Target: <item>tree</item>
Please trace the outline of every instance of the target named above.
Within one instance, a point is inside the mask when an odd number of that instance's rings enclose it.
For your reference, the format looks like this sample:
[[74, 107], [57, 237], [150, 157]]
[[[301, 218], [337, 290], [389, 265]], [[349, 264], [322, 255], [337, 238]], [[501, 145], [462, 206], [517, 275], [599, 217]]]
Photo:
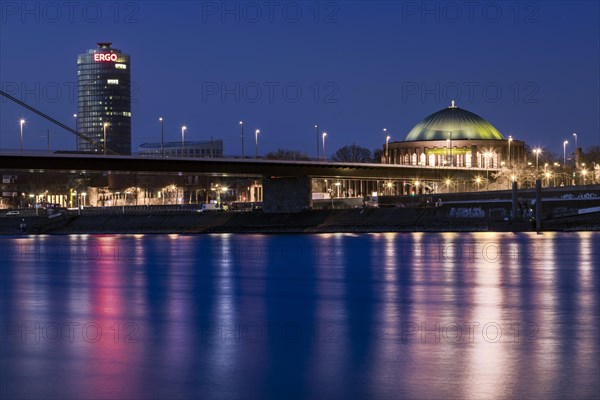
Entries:
[[285, 149], [280, 148], [274, 152], [269, 152], [266, 156], [267, 159], [290, 160], [310, 160], [307, 154], [297, 150]]
[[373, 152], [373, 159], [372, 161], [376, 163], [380, 163], [382, 162], [383, 150], [379, 148], [376, 148]]
[[581, 161], [586, 163], [586, 164], [591, 166], [593, 162], [597, 164], [600, 163], [600, 146], [591, 146], [586, 150], [588, 151], [583, 152], [581, 159]]
[[537, 174], [534, 167], [524, 163], [514, 163], [510, 168], [506, 166], [502, 166], [500, 170], [490, 174], [491, 180], [494, 180], [498, 189], [511, 189], [513, 180], [519, 183], [519, 186], [523, 188], [528, 187], [534, 187], [535, 179], [541, 177], [541, 175]]
[[351, 145], [342, 147], [336, 151], [332, 157], [332, 160], [336, 162], [342, 162], [365, 163], [372, 162], [371, 152], [369, 149], [365, 148], [353, 144]]

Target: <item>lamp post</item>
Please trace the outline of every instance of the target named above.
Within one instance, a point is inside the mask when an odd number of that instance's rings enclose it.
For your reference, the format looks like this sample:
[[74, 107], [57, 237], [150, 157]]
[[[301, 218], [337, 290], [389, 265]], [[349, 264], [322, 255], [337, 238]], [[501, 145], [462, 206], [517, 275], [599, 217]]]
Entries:
[[386, 184], [386, 188], [389, 190], [387, 192], [389, 196], [390, 195], [392, 194], [393, 183], [390, 181], [389, 180]]
[[184, 134], [187, 128], [184, 124], [181, 128], [182, 141], [181, 148], [181, 155], [183, 158], [184, 154], [185, 138]]
[[105, 122], [103, 124], [103, 154], [106, 155], [107, 153], [107, 148], [106, 144], [107, 136], [106, 130], [108, 126], [108, 124], [109, 123]]
[[159, 117], [159, 119], [161, 126], [161, 157], [165, 158], [164, 157], [164, 122], [163, 117]]
[[326, 161], [325, 142], [325, 139], [328, 133], [324, 132], [323, 131], [322, 136], [323, 157], [323, 161]]
[[452, 132], [449, 132], [448, 134], [449, 138], [449, 142], [450, 156], [450, 166], [453, 167], [453, 161], [452, 144]]
[[575, 140], [575, 168], [578, 168], [578, 158], [577, 154], [578, 150], [578, 146], [577, 141], [578, 137], [576, 133], [571, 134], [574, 136]]
[[513, 140], [512, 136], [510, 135], [509, 134], [508, 143], [508, 161], [509, 169], [511, 166], [511, 153], [510, 149], [511, 143]]
[[584, 187], [586, 185], [586, 181], [587, 171], [588, 170], [584, 169], [581, 172], [581, 173], [583, 177], [583, 183]]
[[20, 122], [20, 152], [24, 151], [23, 150], [23, 125], [25, 124], [25, 120], [23, 119], [22, 119], [18, 122]]
[[541, 148], [536, 148], [532, 150], [536, 157], [536, 176], [539, 171], [538, 162], [539, 155], [540, 155], [542, 151]]
[[487, 151], [484, 154], [486, 170], [486, 189], [489, 190], [489, 158], [492, 154], [491, 152]]
[[[77, 116], [79, 115], [75, 113], [74, 112], [73, 117], [75, 120], [75, 131], [78, 132], [78, 121]], [[77, 138], [75, 138], [76, 141], [75, 145], [76, 143], [76, 149], [77, 147]]]
[[[387, 138], [386, 140], [386, 145], [384, 157], [385, 157], [385, 162], [383, 163], [387, 163], [388, 158], [387, 143]], [[387, 129], [385, 128], [383, 128], [383, 133], [386, 138], [387, 136]]]
[[255, 143], [256, 157], [258, 160], [258, 136], [260, 132], [260, 130], [258, 129], [256, 129], [255, 134]]
[[563, 168], [566, 168], [566, 145], [568, 144], [568, 140], [565, 140], [563, 143]]
[[239, 121], [239, 124], [241, 128], [241, 141], [242, 159], [246, 158], [245, 157], [244, 138], [244, 123], [243, 121]]
[[391, 164], [389, 160], [389, 141], [391, 137], [392, 136], [388, 135], [386, 137], [386, 162], [389, 164]]
[[319, 141], [320, 141], [319, 133], [319, 129], [318, 124], [316, 124], [314, 125], [316, 132], [316, 141], [317, 147], [316, 145], [317, 155], [317, 161], [320, 160], [320, 151], [319, 149], [320, 145]]

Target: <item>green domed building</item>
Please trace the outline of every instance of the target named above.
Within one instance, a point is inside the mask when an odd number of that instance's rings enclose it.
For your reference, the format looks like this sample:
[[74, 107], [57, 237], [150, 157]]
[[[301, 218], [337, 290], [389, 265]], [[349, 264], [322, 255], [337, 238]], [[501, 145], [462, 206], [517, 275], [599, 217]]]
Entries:
[[504, 163], [508, 165], [524, 158], [525, 146], [524, 142], [505, 137], [489, 122], [476, 114], [458, 107], [452, 102], [451, 106], [428, 116], [412, 128], [403, 141], [391, 142], [384, 145], [382, 162], [391, 164], [444, 167], [481, 168], [498, 169]]

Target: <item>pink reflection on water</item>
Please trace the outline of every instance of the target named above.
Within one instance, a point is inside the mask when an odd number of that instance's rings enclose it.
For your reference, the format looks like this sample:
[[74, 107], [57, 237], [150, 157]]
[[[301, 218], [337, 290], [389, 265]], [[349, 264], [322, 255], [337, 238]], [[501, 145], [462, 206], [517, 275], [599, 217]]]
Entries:
[[[86, 338], [87, 345], [80, 348], [92, 367], [86, 381], [85, 391], [94, 393], [100, 398], [129, 397], [135, 396], [139, 388], [131, 383], [132, 368], [139, 364], [138, 359], [137, 343], [129, 341], [132, 329], [127, 326], [124, 317], [128, 314], [126, 310], [129, 306], [129, 300], [126, 294], [124, 282], [128, 281], [129, 269], [130, 265], [121, 260], [107, 257], [95, 262], [90, 263], [90, 299], [91, 307], [90, 314], [93, 318], [93, 322], [81, 332]], [[103, 254], [108, 254], [120, 244], [118, 236], [105, 236], [98, 239]]]

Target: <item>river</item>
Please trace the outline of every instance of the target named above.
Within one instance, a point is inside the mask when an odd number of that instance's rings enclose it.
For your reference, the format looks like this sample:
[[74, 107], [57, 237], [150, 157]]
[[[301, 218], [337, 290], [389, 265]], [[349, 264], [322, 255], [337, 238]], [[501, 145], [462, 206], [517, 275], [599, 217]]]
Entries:
[[270, 235], [92, 235], [0, 237], [0, 398], [111, 399], [278, 399], [291, 398], [458, 399], [522, 398], [537, 399], [598, 398], [600, 390], [600, 233], [437, 233]]

